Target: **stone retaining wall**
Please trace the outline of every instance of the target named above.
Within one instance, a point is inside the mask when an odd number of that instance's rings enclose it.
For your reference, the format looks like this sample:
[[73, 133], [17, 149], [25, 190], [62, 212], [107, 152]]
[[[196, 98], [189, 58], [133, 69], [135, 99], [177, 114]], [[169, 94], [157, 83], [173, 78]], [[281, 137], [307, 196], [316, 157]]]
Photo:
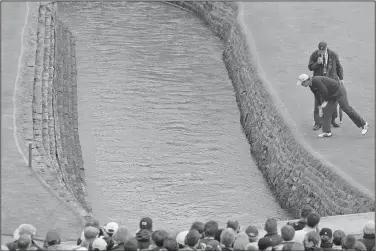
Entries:
[[241, 5], [231, 2], [170, 2], [194, 13], [210, 27], [214, 34], [223, 40], [225, 47], [223, 54], [223, 60], [226, 66], [229, 76], [232, 81], [238, 106], [241, 114], [240, 120], [251, 148], [251, 153], [264, 177], [274, 193], [282, 208], [287, 210], [296, 217], [299, 217], [299, 210], [304, 204], [308, 204], [316, 210], [323, 216], [337, 215], [375, 211], [375, 204], [374, 195], [361, 187], [356, 185], [354, 181], [335, 167], [325, 161], [310, 148], [307, 143], [302, 141], [296, 127], [289, 116], [283, 109], [279, 99], [263, 76], [262, 72], [259, 67], [258, 57], [251, 38], [243, 22]]
[[77, 90], [75, 47], [75, 40], [70, 31], [56, 17], [57, 3], [46, 2], [39, 4], [37, 29], [35, 62], [30, 58], [28, 62], [29, 67], [34, 67], [34, 81], [30, 87], [32, 91], [32, 111], [23, 106], [23, 121], [33, 124], [33, 128], [23, 128], [22, 134], [24, 142], [32, 142], [32, 167], [37, 175], [49, 189], [65, 202], [84, 219], [89, 220], [92, 216], [90, 203], [86, 200], [87, 195], [82, 157], [78, 131]]

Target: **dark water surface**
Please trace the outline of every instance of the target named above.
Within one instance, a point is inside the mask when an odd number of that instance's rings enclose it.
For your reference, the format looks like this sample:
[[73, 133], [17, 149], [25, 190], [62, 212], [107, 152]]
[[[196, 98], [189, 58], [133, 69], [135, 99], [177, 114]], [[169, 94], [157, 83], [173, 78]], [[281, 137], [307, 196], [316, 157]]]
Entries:
[[119, 2], [97, 3], [93, 2], [83, 3], [59, 3], [59, 18], [67, 24], [76, 37], [76, 52], [77, 56], [80, 132], [90, 196], [95, 213], [103, 222], [113, 220], [136, 228], [140, 218], [146, 215], [154, 218], [156, 226], [174, 230], [185, 229], [195, 220], [215, 219], [222, 225], [230, 218], [237, 219], [244, 225], [254, 222], [262, 222], [267, 217], [273, 216], [285, 220], [289, 216], [277, 204], [250, 155], [249, 147], [239, 122], [239, 114], [231, 84], [221, 58], [222, 44], [203, 23], [191, 14], [161, 3], [123, 3]]

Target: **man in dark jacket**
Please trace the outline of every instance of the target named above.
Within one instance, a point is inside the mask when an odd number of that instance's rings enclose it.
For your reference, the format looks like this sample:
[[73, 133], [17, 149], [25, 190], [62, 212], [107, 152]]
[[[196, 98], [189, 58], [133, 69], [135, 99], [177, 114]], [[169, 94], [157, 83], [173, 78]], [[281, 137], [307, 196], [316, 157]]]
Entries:
[[265, 224], [264, 229], [267, 233], [264, 237], [268, 238], [272, 240], [272, 246], [274, 247], [280, 245], [283, 241], [282, 237], [278, 234], [277, 223], [276, 219], [272, 218], [268, 218], [270, 219], [267, 219]]
[[323, 125], [322, 129], [323, 133], [318, 135], [320, 137], [331, 137], [330, 123], [334, 110], [336, 110], [336, 106], [337, 102], [343, 111], [345, 112], [358, 128], [362, 128], [362, 135], [366, 134], [368, 130], [368, 124], [349, 104], [347, 96], [347, 92], [343, 84], [339, 83], [339, 82], [328, 77], [320, 76], [309, 77], [307, 74], [301, 74], [298, 79], [297, 85], [306, 87], [309, 86], [316, 90], [314, 94], [316, 98], [322, 97], [323, 102], [318, 103], [318, 108], [320, 113], [323, 113]]
[[[326, 42], [320, 42], [318, 46], [320, 48], [314, 51], [311, 55], [309, 60], [308, 69], [313, 72], [313, 76], [326, 76], [335, 80], [339, 80], [341, 84], [344, 84], [343, 77], [343, 69], [340, 62], [337, 54], [328, 48]], [[314, 118], [315, 124], [312, 130], [319, 130], [322, 126], [322, 119], [319, 114], [318, 105], [320, 103], [322, 103], [322, 97], [318, 95], [315, 96], [314, 113]], [[338, 103], [335, 104], [335, 109], [332, 116], [331, 123], [335, 128], [340, 126], [334, 121], [338, 117], [337, 110]], [[317, 90], [310, 86], [313, 93]]]

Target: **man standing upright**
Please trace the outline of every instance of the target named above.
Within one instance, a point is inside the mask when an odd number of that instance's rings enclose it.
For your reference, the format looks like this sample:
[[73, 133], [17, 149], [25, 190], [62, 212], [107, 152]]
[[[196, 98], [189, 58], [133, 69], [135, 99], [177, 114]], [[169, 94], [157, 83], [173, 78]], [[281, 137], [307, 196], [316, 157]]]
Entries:
[[[326, 42], [320, 42], [318, 46], [318, 50], [315, 50], [311, 55], [309, 60], [308, 69], [313, 72], [313, 76], [325, 76], [331, 78], [335, 80], [339, 80], [341, 84], [344, 84], [343, 77], [343, 69], [340, 62], [337, 54], [328, 48]], [[322, 97], [318, 95], [315, 95], [314, 109], [314, 119], [315, 123], [313, 129], [313, 130], [317, 130], [321, 128], [323, 124], [322, 118], [319, 114], [319, 110], [318, 106], [322, 103]], [[332, 116], [331, 123], [335, 128], [340, 126], [334, 121], [338, 116], [337, 110], [336, 108]], [[319, 91], [310, 86], [311, 90], [314, 94]], [[335, 107], [339, 106], [335, 103]], [[316, 99], [320, 97], [320, 100]]]

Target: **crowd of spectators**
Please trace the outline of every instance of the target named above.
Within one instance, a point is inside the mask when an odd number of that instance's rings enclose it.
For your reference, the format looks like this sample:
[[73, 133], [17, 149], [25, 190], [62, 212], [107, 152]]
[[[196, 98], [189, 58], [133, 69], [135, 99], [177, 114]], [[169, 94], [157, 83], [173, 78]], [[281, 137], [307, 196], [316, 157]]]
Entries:
[[245, 228], [241, 227], [237, 220], [228, 220], [226, 228], [221, 229], [216, 221], [200, 222], [194, 222], [189, 229], [174, 236], [163, 230], [153, 230], [153, 222], [151, 218], [142, 218], [139, 224], [139, 230], [133, 235], [126, 226], [120, 226], [115, 222], [110, 222], [102, 227], [97, 219], [87, 223], [77, 241], [74, 245], [62, 241], [58, 232], [53, 229], [47, 232], [43, 245], [37, 245], [33, 239], [36, 232], [35, 227], [29, 224], [24, 224], [14, 231], [14, 241], [2, 246], [0, 250], [21, 251], [61, 251], [65, 250], [76, 251], [139, 251], [143, 250], [162, 251], [184, 251], [197, 250], [230, 251], [255, 250], [266, 251], [327, 251], [342, 250], [375, 251], [375, 221], [370, 221], [365, 224], [362, 238], [358, 238], [341, 230], [325, 228], [320, 228], [320, 215], [307, 206], [301, 210], [301, 219], [296, 222], [289, 222], [278, 231], [277, 219], [271, 218], [267, 219], [264, 226], [266, 234], [261, 237], [257, 226], [251, 225]]

